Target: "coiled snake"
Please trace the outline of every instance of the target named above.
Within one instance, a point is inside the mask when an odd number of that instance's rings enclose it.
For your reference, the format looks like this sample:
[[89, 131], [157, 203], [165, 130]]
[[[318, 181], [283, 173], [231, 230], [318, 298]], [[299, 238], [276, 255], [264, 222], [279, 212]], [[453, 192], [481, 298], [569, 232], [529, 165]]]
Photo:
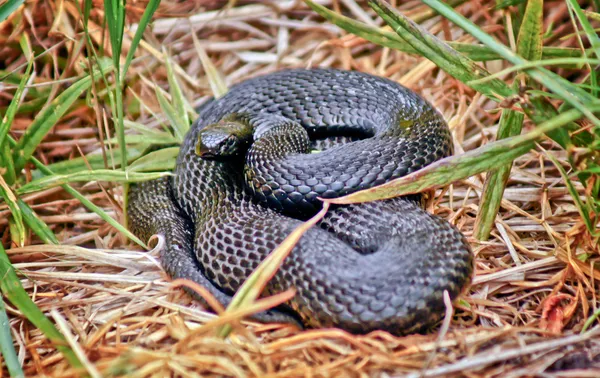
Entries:
[[[223, 302], [227, 302], [253, 270], [302, 220], [314, 214], [320, 207], [319, 197], [335, 197], [380, 184], [412, 172], [452, 153], [451, 135], [441, 115], [427, 102], [411, 91], [392, 81], [358, 72], [323, 69], [297, 69], [278, 72], [246, 81], [233, 87], [225, 96], [206, 105], [183, 141], [173, 178], [146, 182], [132, 187], [128, 209], [132, 231], [143, 238], [159, 233], [165, 235], [166, 245], [161, 256], [163, 266], [171, 277], [191, 279], [205, 286]], [[289, 306], [298, 313], [305, 325], [317, 327], [336, 326], [358, 334], [380, 329], [399, 334], [422, 330], [440, 319], [444, 311], [443, 291], [447, 290], [453, 300], [469, 284], [473, 268], [472, 253], [463, 235], [446, 221], [423, 211], [416, 196], [367, 203], [333, 207], [321, 222], [306, 233], [267, 286], [267, 293], [275, 293], [293, 287], [298, 291]], [[311, 153], [311, 148], [322, 152]]]

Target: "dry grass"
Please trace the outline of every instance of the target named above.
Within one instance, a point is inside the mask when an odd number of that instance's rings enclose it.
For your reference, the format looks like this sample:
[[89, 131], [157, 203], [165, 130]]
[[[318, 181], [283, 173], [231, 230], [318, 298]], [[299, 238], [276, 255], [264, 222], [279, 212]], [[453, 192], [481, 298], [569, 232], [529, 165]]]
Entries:
[[[357, 337], [338, 330], [299, 331], [288, 326], [246, 323], [227, 339], [215, 338], [213, 317], [179, 289], [171, 287], [155, 258], [157, 253], [137, 252], [110, 227], [58, 188], [24, 197], [60, 238], [62, 246], [37, 245], [33, 236], [29, 246], [7, 250], [36, 303], [59, 324], [65, 322], [70, 342], [81, 347], [95, 370], [103, 375], [152, 376], [348, 376], [585, 377], [600, 376], [600, 329], [580, 334], [584, 323], [598, 307], [596, 291], [600, 274], [591, 258], [584, 263], [577, 258], [580, 254], [598, 255], [598, 246], [591, 241], [561, 176], [544, 151], [554, 155], [567, 168], [566, 153], [547, 140], [540, 147], [516, 161], [491, 239], [481, 243], [470, 238], [476, 257], [476, 277], [470, 290], [459, 303], [449, 327], [441, 327], [430, 334], [398, 338], [382, 332]], [[316, 66], [355, 69], [389, 77], [414, 89], [437, 106], [449, 121], [460, 153], [494, 139], [498, 117], [493, 104], [419, 58], [381, 48], [348, 35], [323, 22], [298, 1], [281, 1], [278, 6], [240, 0], [228, 11], [214, 11], [223, 7], [224, 1], [162, 2], [153, 28], [144, 39], [158, 50], [165, 45], [179, 67], [179, 77], [186, 95], [200, 104], [212, 93], [190, 35], [192, 29], [229, 86], [248, 77], [290, 67]], [[17, 37], [26, 32], [37, 51], [50, 51], [36, 63], [35, 88], [55, 97], [81, 69], [82, 54], [79, 15], [71, 2], [33, 0], [0, 27], [0, 68], [10, 71], [24, 63]], [[90, 107], [82, 101], [58, 124], [37, 150], [36, 156], [45, 162], [64, 161], [99, 148], [99, 129], [104, 127], [104, 106]], [[79, 376], [33, 326], [9, 306], [13, 334], [27, 375]], [[429, 209], [454, 223], [467, 237], [471, 237], [484, 177], [473, 177], [436, 194]], [[128, 76], [132, 89], [150, 106], [159, 112], [154, 93], [140, 75], [166, 88], [166, 70], [162, 61], [142, 46]], [[461, 12], [504, 41], [503, 12], [491, 10], [492, 2], [473, 0], [460, 7]], [[121, 188], [115, 185], [91, 183], [77, 186], [91, 201], [120, 217]], [[554, 45], [577, 46], [575, 38], [559, 39], [572, 31], [563, 2], [548, 2], [545, 22], [558, 24]], [[351, 0], [323, 1], [331, 7], [338, 7], [364, 21], [375, 22], [370, 14]], [[423, 22], [430, 30], [461, 39], [461, 32], [436, 18]], [[18, 139], [36, 114], [20, 114], [10, 130]], [[0, 203], [0, 237], [8, 246], [7, 206]], [[408, 1], [398, 7], [416, 16], [427, 10], [416, 1]], [[127, 6], [132, 22], [140, 17], [144, 2], [138, 1]], [[144, 110], [135, 119], [146, 124], [157, 124], [150, 114]], [[0, 90], [0, 105], [6, 106], [14, 90]], [[91, 17], [97, 23], [101, 18], [101, 1], [97, 1]], [[487, 65], [492, 72], [503, 68], [496, 61]], [[578, 71], [563, 72], [574, 80], [579, 80]], [[124, 92], [127, 105], [133, 100], [131, 91]], [[102, 36], [95, 28], [93, 36], [99, 44]], [[581, 194], [584, 186], [576, 182]]]

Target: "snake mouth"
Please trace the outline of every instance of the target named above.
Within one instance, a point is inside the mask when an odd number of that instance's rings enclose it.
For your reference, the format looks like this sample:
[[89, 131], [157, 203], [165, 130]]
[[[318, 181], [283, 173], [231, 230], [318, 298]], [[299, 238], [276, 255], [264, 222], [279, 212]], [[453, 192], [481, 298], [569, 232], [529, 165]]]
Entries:
[[212, 159], [216, 157], [217, 156], [212, 149], [206, 146], [202, 143], [198, 143], [197, 146], [196, 150], [196, 154], [200, 157], [204, 159]]

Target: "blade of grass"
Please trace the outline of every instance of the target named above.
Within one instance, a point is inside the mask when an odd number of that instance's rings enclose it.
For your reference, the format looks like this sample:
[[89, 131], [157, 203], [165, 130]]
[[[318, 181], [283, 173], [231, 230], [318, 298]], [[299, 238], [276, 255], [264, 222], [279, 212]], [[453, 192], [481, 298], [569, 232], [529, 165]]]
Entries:
[[70, 173], [70, 174], [46, 176], [28, 183], [16, 190], [19, 195], [40, 191], [63, 185], [68, 183], [75, 182], [103, 181], [118, 182], [138, 182], [156, 179], [170, 175], [170, 173], [148, 173], [121, 171], [106, 169], [101, 169], [97, 170], [92, 170]]
[[139, 158], [129, 165], [128, 171], [135, 172], [167, 170], [171, 170], [175, 167], [176, 159], [179, 153], [180, 147], [172, 147], [170, 148], [166, 148], [151, 152]]
[[[122, 97], [123, 93], [123, 89], [124, 77], [138, 45], [141, 40], [142, 33], [158, 5], [156, 0], [151, 1], [144, 13], [138, 30], [134, 36], [132, 44], [125, 60], [125, 69], [121, 71], [120, 61], [125, 22], [125, 0], [104, 0], [105, 11], [111, 42], [113, 62], [115, 67], [115, 95], [116, 119], [113, 111], [113, 118], [115, 121], [117, 138], [119, 142], [119, 149], [121, 153], [121, 169], [126, 172], [128, 160], [127, 159], [124, 120], [123, 101]], [[126, 229], [128, 217], [126, 213], [127, 209], [129, 187], [127, 183], [124, 186], [122, 222]]]
[[[553, 105], [543, 96], [536, 95], [530, 97], [529, 103], [525, 103], [521, 105], [525, 113], [534, 123], [539, 124], [558, 115], [559, 113]], [[573, 144], [570, 137], [569, 132], [577, 129], [578, 127], [574, 122], [568, 123], [562, 128], [551, 130], [547, 135], [564, 148], [567, 149]]]
[[31, 72], [33, 65], [33, 58], [28, 63], [25, 73], [22, 77], [17, 89], [3, 118], [0, 124], [0, 146], [3, 146], [4, 141], [12, 123], [17, 110], [21, 102], [22, 98], [23, 91], [26, 84], [29, 80], [31, 76]]
[[[552, 72], [540, 67], [525, 70], [527, 74], [539, 83], [545, 86], [553, 92], [560, 95], [563, 99], [575, 108], [582, 112], [585, 116], [597, 126], [600, 126], [600, 121], [588, 108], [588, 104], [594, 104], [599, 102], [599, 100], [577, 86], [567, 80]], [[475, 24], [440, 1], [436, 0], [423, 0], [423, 2], [432, 8], [483, 43], [485, 45], [491, 48], [505, 59], [513, 64], [526, 64], [527, 60], [517, 55], [508, 48], [483, 31]], [[369, 2], [383, 3], [379, 0], [370, 0]]]
[[[573, 13], [581, 25], [586, 35], [594, 53], [597, 58], [600, 58], [600, 39], [579, 5], [576, 1], [570, 0], [567, 3], [570, 15], [573, 20]], [[599, 89], [600, 85], [599, 72], [595, 69], [589, 66], [590, 77], [589, 78], [592, 85], [592, 94], [596, 97], [598, 97]], [[583, 44], [578, 34], [578, 40], [583, 50]], [[575, 29], [577, 28], [574, 19], [573, 21]], [[587, 54], [584, 49], [583, 53], [587, 56]]]
[[77, 342], [75, 337], [71, 332], [71, 328], [65, 319], [60, 314], [55, 308], [50, 310], [50, 314], [54, 320], [57, 327], [62, 333], [71, 349], [76, 356], [83, 362], [83, 366], [91, 378], [99, 378], [103, 377], [99, 372], [96, 367], [96, 366], [91, 363], [81, 345]]
[[[506, 184], [509, 177], [513, 162], [511, 161], [496, 170], [489, 172], [484, 183], [479, 209], [477, 213], [474, 230], [474, 236], [479, 240], [487, 240], [489, 236], [501, 203]], [[544, 0], [528, 0], [517, 39], [517, 53], [527, 60], [535, 62], [540, 60], [542, 55], [543, 12]], [[498, 140], [521, 134], [522, 125], [524, 120], [524, 114], [510, 109], [503, 109], [496, 140]], [[517, 79], [513, 85], [519, 85]]]
[[122, 74], [121, 81], [125, 81], [125, 76], [127, 72], [136, 50], [138, 46], [143, 35], [144, 31], [151, 20], [153, 15], [160, 4], [160, 0], [150, 0], [147, 4], [143, 14], [137, 26], [137, 28], [124, 63]]
[[184, 96], [179, 83], [174, 73], [173, 67], [170, 58], [166, 52], [166, 49], [163, 48], [163, 56], [164, 54], [167, 70], [167, 74], [172, 102], [172, 106], [181, 120], [181, 124], [173, 125], [173, 127], [177, 126], [177, 132], [183, 136], [189, 131], [190, 121], [188, 110], [192, 107], [187, 102]]
[[587, 36], [593, 51], [597, 58], [600, 58], [600, 38], [595, 30], [587, 18], [586, 15], [578, 3], [574, 0], [567, 0], [567, 4], [574, 12], [578, 20]]
[[[462, 82], [467, 83], [490, 76], [487, 71], [434, 36], [428, 31], [413, 22], [385, 2], [376, 0], [369, 0], [368, 4], [397, 33], [400, 37], [406, 41], [422, 55], [433, 62], [441, 69]], [[498, 96], [504, 98], [516, 94], [504, 81], [493, 79], [488, 82], [471, 86], [475, 90], [498, 102]]]
[[[2, 176], [0, 174], [0, 195], [8, 206], [11, 212], [13, 222], [11, 230], [11, 237], [17, 241], [18, 246], [23, 246], [25, 238], [25, 227], [23, 221], [23, 216], [19, 207], [17, 203], [17, 199], [15, 195]], [[17, 231], [14, 235], [12, 231]]]
[[56, 123], [68, 110], [75, 101], [82, 93], [90, 88], [91, 84], [91, 78], [89, 75], [76, 82], [53, 100], [50, 105], [40, 112], [28, 128], [13, 150], [13, 157], [15, 164], [15, 170], [19, 171], [24, 167], [25, 163], [32, 155], [39, 144], [45, 136]]
[[[256, 300], [270, 279], [274, 276], [286, 257], [290, 254], [292, 250], [306, 231], [312, 227], [323, 218], [327, 211], [329, 206], [326, 202], [321, 211], [307, 221], [301, 224], [292, 231], [259, 265], [238, 290], [226, 310], [224, 314], [230, 313], [252, 305]], [[226, 337], [231, 330], [231, 326], [227, 325], [219, 328], [217, 334], [221, 337]]]
[[113, 64], [115, 68], [115, 79], [116, 85], [114, 89], [115, 106], [116, 114], [113, 113], [113, 118], [115, 125], [117, 138], [119, 141], [119, 147], [121, 154], [121, 167], [124, 171], [127, 165], [126, 152], [126, 146], [124, 130], [124, 115], [123, 110], [122, 87], [120, 57], [124, 31], [125, 11], [125, 0], [104, 0], [105, 16], [108, 27], [112, 51]]
[[42, 332], [65, 357], [72, 367], [76, 369], [82, 368], [82, 364], [72, 350], [68, 347], [65, 339], [63, 336], [35, 304], [24, 289], [13, 268], [2, 244], [0, 242], [0, 289], [5, 297], [32, 323]]
[[[528, 133], [492, 142], [458, 156], [452, 156], [435, 162], [415, 172], [376, 187], [356, 192], [343, 197], [332, 199], [323, 199], [324, 202], [339, 204], [348, 204], [387, 199], [403, 195], [418, 193], [432, 188], [441, 187], [482, 172], [492, 170], [504, 165], [527, 152], [533, 147], [533, 142], [552, 130], [562, 127], [567, 124], [581, 118], [581, 113], [575, 109], [571, 109], [543, 123]], [[600, 110], [600, 105], [591, 109], [595, 111]]]
[[[554, 65], [554, 66], [561, 65], [581, 65], [600, 64], [600, 60], [584, 57], [582, 58], [565, 58], [549, 59], [545, 60], [541, 59], [535, 61], [531, 61], [524, 64], [520, 64], [509, 67], [499, 71], [484, 78], [473, 81], [468, 83], [469, 85], [474, 84], [481, 84], [496, 78], [500, 78], [505, 76], [510, 73], [536, 67], [540, 67]], [[558, 95], [557, 98], [561, 98]]]
[[23, 218], [25, 222], [30, 228], [44, 243], [49, 244], [59, 244], [58, 240], [52, 231], [46, 223], [41, 220], [29, 205], [20, 199], [18, 199], [17, 204], [22, 214]]
[[146, 125], [131, 121], [125, 120], [124, 124], [126, 128], [130, 130], [134, 130], [145, 136], [155, 137], [166, 138], [170, 139], [176, 142], [177, 141], [170, 132], [158, 130], [153, 128], [150, 128]]
[[[64, 160], [56, 163], [50, 164], [47, 167], [56, 174], [64, 174], [77, 172], [92, 169], [100, 169], [105, 168], [104, 159], [102, 154], [95, 152], [95, 153], [81, 157], [68, 160]], [[147, 147], [147, 145], [140, 144], [135, 146], [129, 146], [127, 149], [127, 156], [128, 162], [139, 158]], [[32, 179], [37, 179], [44, 176], [38, 169], [32, 171]], [[115, 151], [113, 152], [115, 160], [120, 161], [120, 151]]]
[[[163, 136], [157, 134], [153, 135], [135, 135], [129, 134], [125, 136], [125, 142], [127, 145], [136, 144], [140, 145], [144, 144], [149, 145], [165, 145], [180, 144], [181, 142], [177, 139], [169, 135], [161, 135]], [[112, 138], [104, 141], [109, 144], [118, 144], [121, 142], [116, 138]], [[120, 157], [120, 150], [119, 155]]]
[[34, 60], [30, 59], [28, 62], [25, 73], [22, 77], [15, 93], [0, 124], [0, 175], [4, 176], [5, 180], [8, 185], [12, 185], [16, 182], [17, 176], [12, 153], [7, 143], [4, 143], [12, 122], [21, 102], [23, 92], [26, 84], [30, 79]]
[[0, 298], [0, 350], [4, 359], [8, 373], [12, 377], [25, 377], [18, 358], [10, 331], [10, 322], [6, 313], [6, 307], [2, 298]]
[[7, 2], [1, 5], [0, 6], [0, 23], [7, 19], [10, 15], [24, 3], [24, 0], [8, 0]]
[[600, 13], [590, 11], [586, 10], [583, 10], [583, 13], [588, 17], [594, 20], [600, 21]]
[[[512, 166], [512, 160], [494, 170], [489, 172], [485, 180], [474, 227], [474, 237], [480, 240], [487, 240], [489, 236], [501, 203], [505, 187], [509, 177]], [[520, 134], [524, 118], [524, 114], [508, 109], [504, 109], [501, 115], [497, 140], [503, 139], [507, 137]]]
[[205, 332], [216, 327], [221, 327], [225, 329], [230, 326], [230, 323], [239, 321], [248, 316], [268, 310], [290, 301], [296, 295], [296, 290], [292, 288], [282, 292], [259, 299], [238, 309], [225, 312], [223, 312], [216, 318], [204, 324], [186, 336], [187, 341], [196, 335]]
[[[384, 28], [373, 27], [346, 16], [337, 13], [321, 5], [310, 0], [305, 0], [305, 3], [324, 18], [343, 29], [364, 39], [379, 45], [412, 54], [419, 54], [419, 52], [397, 34]], [[488, 47], [483, 45], [448, 41], [448, 45], [465, 56], [474, 61], [488, 61], [501, 59], [501, 56]], [[574, 58], [582, 56], [582, 52], [578, 49], [573, 48], [551, 47], [543, 47], [543, 54], [544, 59], [569, 57]]]
[[[84, 196], [67, 184], [64, 184], [60, 186], [69, 194], [81, 202], [83, 206], [92, 212], [96, 213], [99, 217], [115, 228], [118, 231], [122, 233], [132, 241], [146, 249], [148, 249], [145, 243], [135, 236], [129, 230], [114, 219], [103, 210], [97, 206]], [[35, 158], [31, 156], [30, 160], [41, 173], [47, 176], [51, 176], [55, 174], [49, 169], [45, 165]], [[10, 145], [15, 146], [16, 142], [8, 135], [8, 141]]]
[[544, 0], [528, 0], [522, 22], [517, 39], [517, 54], [526, 59], [534, 62], [542, 59], [543, 39], [543, 14]]
[[[40, 111], [46, 103], [48, 99], [46, 94], [39, 97], [35, 97], [31, 100], [27, 101], [21, 103], [16, 112], [16, 114], [20, 115], [24, 115], [32, 113], [36, 113]], [[0, 113], [5, 114], [7, 107], [0, 107]]]
[[91, 11], [92, 4], [92, 0], [84, 0], [83, 7], [81, 11], [83, 18], [83, 24], [86, 29], [87, 27], [89, 18]]
[[600, 231], [596, 227], [595, 222], [591, 219], [590, 215], [591, 209], [588, 208], [581, 199], [578, 192], [566, 171], [554, 156], [544, 151], [545, 155], [550, 159], [560, 173], [569, 192], [581, 216], [588, 231], [593, 238], [600, 237]]
[[163, 112], [169, 121], [175, 133], [177, 142], [181, 143], [183, 140], [185, 135], [185, 131], [189, 128], [189, 124], [186, 124], [179, 114], [163, 94], [159, 88], [155, 85], [155, 93], [160, 106]]
[[[140, 127], [132, 126], [137, 123], [130, 121], [125, 121], [125, 126], [128, 128], [133, 128], [139, 132], [144, 135], [152, 133], [166, 133], [175, 139], [173, 136], [173, 131], [166, 125], [161, 116], [160, 116], [154, 111], [152, 107], [148, 106], [140, 96], [134, 91], [129, 86], [128, 91], [134, 96], [139, 103], [149, 114], [152, 118], [158, 121], [163, 131], [158, 130], [150, 128], [146, 125], [141, 124], [137, 125]], [[140, 78], [145, 82], [152, 86], [155, 84], [140, 74]]]
[[9, 319], [6, 312], [4, 302], [2, 298], [0, 298], [0, 349], [6, 366], [11, 377], [24, 377], [24, 373], [21, 367], [12, 339]]
[[217, 69], [208, 56], [198, 40], [196, 33], [192, 33], [193, 43], [201, 62], [207, 77], [214, 97], [218, 98], [222, 96], [227, 93], [228, 89], [226, 84], [223, 78]]
[[598, 308], [585, 322], [580, 332], [580, 334], [584, 334], [594, 322], [595, 321], [600, 318], [600, 308]]
[[124, 32], [125, 10], [125, 0], [104, 0], [104, 6], [106, 22], [108, 26], [113, 58], [113, 62], [116, 68], [116, 72], [120, 73], [120, 55]]
[[8, 144], [5, 143], [4, 145], [0, 145], [0, 176], [3, 176], [8, 184], [11, 185], [15, 183], [17, 179], [12, 154]]

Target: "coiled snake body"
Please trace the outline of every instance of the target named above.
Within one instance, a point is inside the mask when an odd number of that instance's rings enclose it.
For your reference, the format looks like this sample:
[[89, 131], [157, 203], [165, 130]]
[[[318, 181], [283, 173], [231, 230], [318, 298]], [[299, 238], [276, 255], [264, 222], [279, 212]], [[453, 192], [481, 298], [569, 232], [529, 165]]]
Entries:
[[[411, 91], [389, 80], [357, 72], [315, 69], [283, 71], [248, 80], [232, 88], [225, 96], [206, 105], [182, 144], [173, 178], [148, 182], [132, 187], [128, 211], [132, 229], [140, 238], [159, 233], [165, 236], [166, 246], [161, 255], [163, 267], [171, 277], [191, 279], [209, 288], [222, 302], [226, 302], [268, 253], [274, 249], [301, 221], [287, 215], [292, 214], [302, 219], [314, 214], [320, 207], [319, 197], [335, 197], [373, 186], [410, 173], [452, 152], [451, 136], [443, 118], [431, 105]], [[306, 233], [267, 286], [268, 294], [294, 287], [298, 292], [289, 304], [308, 326], [336, 326], [359, 334], [380, 328], [398, 334], [422, 330], [439, 320], [444, 311], [443, 291], [447, 290], [453, 300], [466, 287], [472, 274], [472, 254], [464, 236], [446, 221], [423, 210], [416, 198], [397, 198], [389, 200], [333, 207], [321, 222]], [[212, 141], [211, 128], [226, 129], [231, 118], [250, 129], [248, 151], [239, 146], [228, 156], [198, 157], [199, 151]], [[310, 153], [310, 147], [322, 149], [320, 153]]]

